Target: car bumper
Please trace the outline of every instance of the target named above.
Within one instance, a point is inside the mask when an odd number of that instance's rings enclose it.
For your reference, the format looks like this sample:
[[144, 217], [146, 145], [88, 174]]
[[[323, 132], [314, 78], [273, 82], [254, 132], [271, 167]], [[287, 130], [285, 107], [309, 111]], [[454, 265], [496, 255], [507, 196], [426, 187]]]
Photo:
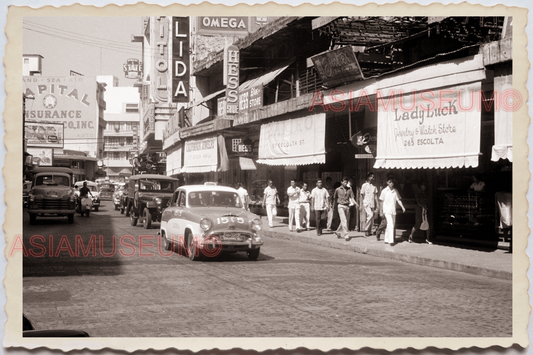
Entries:
[[27, 211], [29, 212], [27, 213], [36, 214], [73, 214], [76, 212], [75, 209], [67, 209], [69, 210], [61, 209], [32, 209]]

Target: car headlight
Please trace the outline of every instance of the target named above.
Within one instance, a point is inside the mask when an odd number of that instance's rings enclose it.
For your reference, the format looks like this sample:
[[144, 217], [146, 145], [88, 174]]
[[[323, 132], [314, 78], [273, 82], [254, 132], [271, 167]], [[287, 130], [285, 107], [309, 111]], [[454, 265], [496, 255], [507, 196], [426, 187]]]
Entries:
[[35, 200], [35, 199], [34, 195], [30, 195], [29, 197], [29, 201], [32, 202], [36, 201]]
[[162, 200], [158, 197], [157, 197], [153, 200], [155, 201], [157, 205], [161, 205], [162, 204]]
[[210, 229], [211, 229], [212, 225], [212, 221], [210, 219], [204, 218], [200, 221], [200, 226], [202, 230], [206, 231]]
[[72, 195], [70, 195], [69, 200], [70, 202], [74, 202], [75, 201], [75, 197]]
[[262, 230], [261, 229], [262, 227], [262, 223], [261, 219], [257, 219], [259, 218], [252, 220], [252, 229], [256, 231]]

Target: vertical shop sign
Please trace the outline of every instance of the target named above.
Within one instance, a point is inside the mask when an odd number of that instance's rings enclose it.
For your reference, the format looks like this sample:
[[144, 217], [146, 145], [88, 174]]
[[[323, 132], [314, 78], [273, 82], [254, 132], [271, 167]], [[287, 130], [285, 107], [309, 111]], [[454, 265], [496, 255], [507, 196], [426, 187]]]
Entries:
[[168, 101], [168, 72], [169, 67], [168, 58], [168, 43], [169, 39], [168, 28], [169, 23], [166, 17], [161, 16], [157, 18], [152, 30], [152, 34], [154, 37], [154, 60], [152, 65], [154, 69], [154, 74], [151, 80], [152, 87], [154, 88], [154, 94], [157, 101], [164, 102]]
[[238, 100], [239, 76], [239, 50], [236, 46], [232, 45], [227, 48], [225, 52], [225, 58], [224, 62], [225, 70], [226, 98], [226, 115], [236, 115], [238, 112], [238, 108], [239, 104]]
[[172, 91], [173, 95], [172, 102], [188, 102], [190, 72], [189, 51], [190, 44], [189, 27], [189, 17], [173, 17], [173, 31], [174, 33], [172, 41], [173, 46], [172, 51], [173, 68], [172, 71]]

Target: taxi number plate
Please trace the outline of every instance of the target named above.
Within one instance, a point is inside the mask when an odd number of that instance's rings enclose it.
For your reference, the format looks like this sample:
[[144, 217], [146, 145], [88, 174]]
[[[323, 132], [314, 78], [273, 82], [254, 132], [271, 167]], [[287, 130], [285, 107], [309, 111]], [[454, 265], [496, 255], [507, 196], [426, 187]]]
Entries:
[[229, 240], [233, 240], [242, 241], [243, 239], [240, 233], [225, 233], [224, 235], [224, 239]]

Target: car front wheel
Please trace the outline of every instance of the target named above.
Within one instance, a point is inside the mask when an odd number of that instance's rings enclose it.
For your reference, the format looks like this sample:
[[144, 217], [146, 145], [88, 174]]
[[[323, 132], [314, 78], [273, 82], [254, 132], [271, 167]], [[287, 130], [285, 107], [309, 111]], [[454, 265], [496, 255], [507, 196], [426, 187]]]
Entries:
[[171, 249], [171, 242], [167, 239], [165, 234], [163, 233], [161, 233], [162, 242], [162, 246], [164, 250], [168, 250], [167, 251]]
[[34, 213], [30, 213], [30, 215], [29, 213], [30, 219], [29, 223], [32, 224], [32, 225], [36, 223], [36, 214]]
[[191, 261], [199, 260], [200, 258], [200, 252], [198, 249], [197, 243], [194, 239], [192, 232], [188, 232], [187, 235], [187, 248], [188, 256]]
[[71, 224], [74, 222], [74, 214], [69, 214], [68, 217], [68, 223]]
[[247, 255], [250, 260], [257, 260], [258, 257], [260, 253], [260, 248], [256, 248], [258, 249], [254, 249], [247, 251]]
[[146, 208], [144, 209], [143, 218], [143, 225], [145, 229], [149, 229], [151, 226], [152, 220], [152, 216], [148, 208]]
[[94, 208], [95, 212], [98, 212], [99, 208], [99, 206], [97, 206]]

